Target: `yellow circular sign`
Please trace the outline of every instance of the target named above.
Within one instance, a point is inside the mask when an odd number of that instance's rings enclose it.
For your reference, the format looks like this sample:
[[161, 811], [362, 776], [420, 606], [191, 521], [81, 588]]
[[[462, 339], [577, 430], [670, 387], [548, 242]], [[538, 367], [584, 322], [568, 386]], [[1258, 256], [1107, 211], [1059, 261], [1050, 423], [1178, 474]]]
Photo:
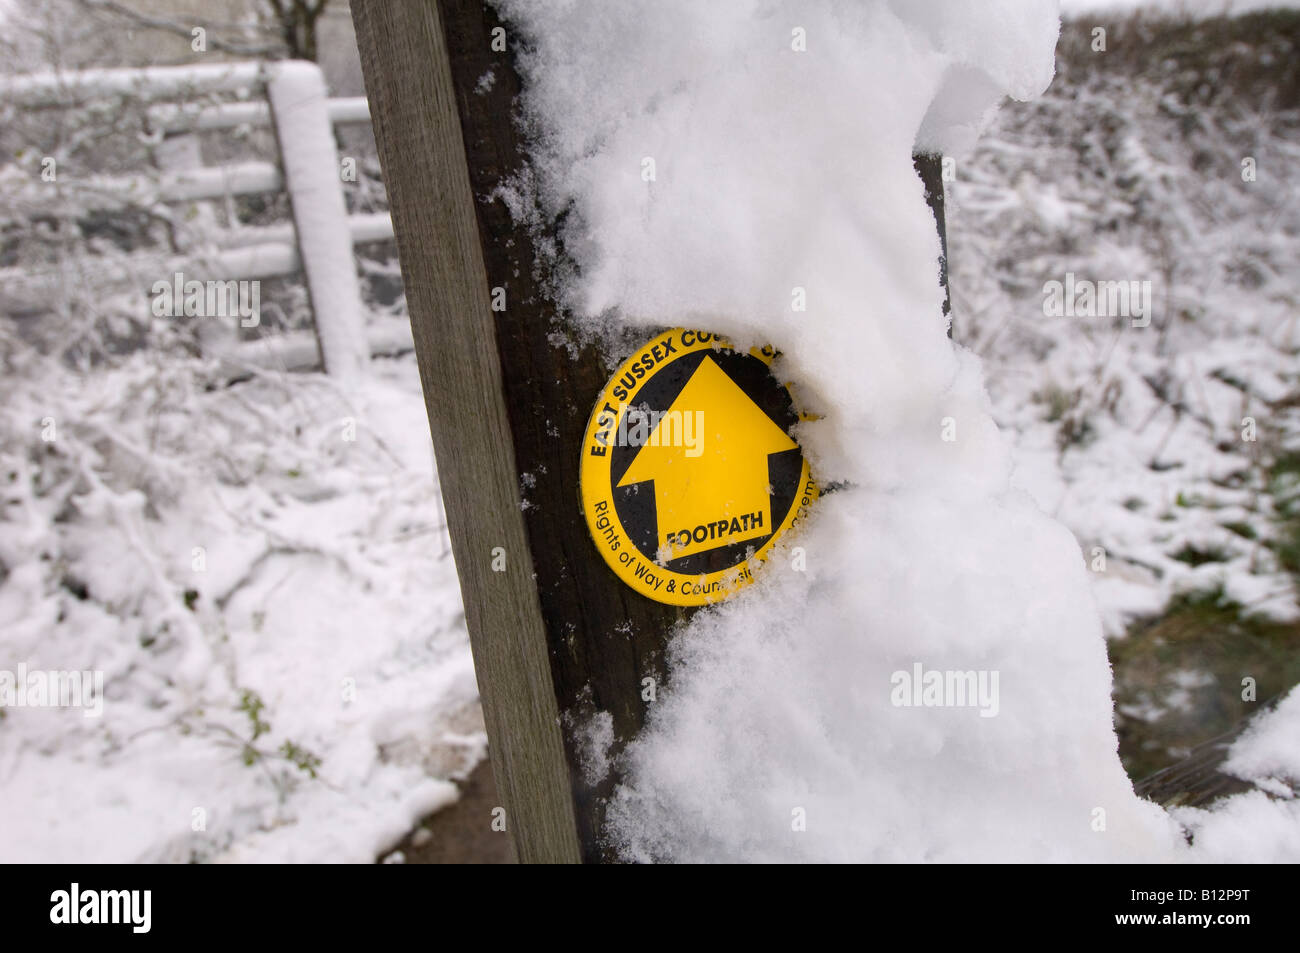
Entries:
[[580, 468], [580, 496], [589, 529], [602, 557], [622, 580], [647, 598], [676, 605], [700, 605], [721, 600], [753, 580], [752, 571], [818, 495], [808, 464], [788, 431], [799, 418], [788, 390], [771, 375], [771, 351], [739, 352], [710, 332], [676, 328], [648, 342], [620, 366], [599, 396], [586, 430]]

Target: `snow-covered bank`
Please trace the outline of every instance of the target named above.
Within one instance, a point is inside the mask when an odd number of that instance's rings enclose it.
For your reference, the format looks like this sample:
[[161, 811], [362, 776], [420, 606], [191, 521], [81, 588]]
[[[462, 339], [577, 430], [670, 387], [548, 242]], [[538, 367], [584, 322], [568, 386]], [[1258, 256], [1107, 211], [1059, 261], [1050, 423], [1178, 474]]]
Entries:
[[[1071, 28], [1062, 43], [1062, 68], [1048, 96], [1003, 110], [949, 185], [950, 249], [957, 338], [985, 362], [995, 419], [1017, 439], [1017, 480], [1080, 538], [1109, 635], [1120, 635], [1135, 618], [1160, 613], [1178, 593], [1219, 590], [1246, 610], [1285, 620], [1297, 615], [1287, 528], [1279, 523], [1298, 491], [1287, 461], [1300, 450], [1300, 327], [1295, 306], [1300, 258], [1298, 186], [1300, 112], [1286, 91], [1295, 85], [1295, 14], [1288, 21], [1240, 20], [1228, 36], [1164, 23], [1112, 25], [1107, 52], [1091, 51], [1088, 29]], [[1043, 286], [1071, 275], [1081, 280], [1150, 280], [1153, 306], [1145, 328], [1122, 316], [1046, 316]]]

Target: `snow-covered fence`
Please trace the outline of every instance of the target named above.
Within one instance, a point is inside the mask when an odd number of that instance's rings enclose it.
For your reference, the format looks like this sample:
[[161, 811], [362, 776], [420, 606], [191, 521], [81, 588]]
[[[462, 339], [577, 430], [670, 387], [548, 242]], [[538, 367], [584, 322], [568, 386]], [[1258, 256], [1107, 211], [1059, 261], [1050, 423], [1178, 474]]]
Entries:
[[[329, 99], [321, 72], [314, 63], [292, 61], [130, 69], [107, 69], [27, 75], [0, 80], [0, 96], [27, 108], [75, 106], [108, 96], [124, 96], [149, 106], [150, 126], [161, 135], [263, 125], [273, 127], [280, 154], [280, 167], [262, 160], [164, 170], [160, 173], [95, 177], [81, 182], [73, 201], [34, 182], [14, 195], [18, 207], [57, 213], [62, 207], [110, 211], [128, 204], [157, 206], [280, 191], [289, 193], [293, 225], [218, 230], [204, 254], [187, 253], [160, 260], [156, 254], [92, 263], [87, 270], [103, 286], [130, 285], [200, 268], [225, 279], [257, 279], [304, 272], [322, 361], [328, 373], [345, 378], [361, 372], [372, 348], [391, 350], [393, 334], [381, 331], [378, 341], [368, 341], [352, 245], [393, 238], [392, 225], [387, 213], [348, 216], [341, 185], [341, 171], [333, 136], [333, 124], [369, 122], [369, 111], [364, 97]], [[37, 310], [56, 297], [66, 269], [54, 266], [0, 269], [5, 306], [16, 311]], [[219, 103], [194, 100], [215, 94], [258, 97]], [[301, 345], [293, 344], [294, 365], [305, 363]], [[243, 362], [239, 355], [222, 353], [236, 365]]]

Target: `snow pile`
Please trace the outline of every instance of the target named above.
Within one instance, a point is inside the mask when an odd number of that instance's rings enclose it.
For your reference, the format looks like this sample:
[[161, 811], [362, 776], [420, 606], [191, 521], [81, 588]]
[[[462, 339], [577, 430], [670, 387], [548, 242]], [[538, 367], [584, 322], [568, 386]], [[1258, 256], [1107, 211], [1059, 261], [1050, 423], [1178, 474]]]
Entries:
[[1260, 719], [1234, 745], [1225, 766], [1226, 772], [1260, 784], [1278, 795], [1291, 797], [1300, 783], [1300, 691], [1293, 691], [1276, 709]]
[[1293, 862], [1300, 853], [1300, 767], [1300, 689], [1296, 689], [1273, 710], [1259, 718], [1233, 745], [1222, 770], [1256, 784], [1259, 790], [1217, 802], [1208, 809], [1179, 808], [1173, 812], [1194, 837], [1193, 856], [1200, 860], [1234, 862], [1246, 858], [1256, 862]]
[[233, 386], [211, 378], [209, 365], [164, 354], [142, 355], [79, 375], [23, 351], [9, 362], [0, 439], [0, 671], [103, 671], [103, 716], [30, 707], [0, 710], [0, 800], [8, 807], [0, 831], [0, 858], [7, 862], [93, 862], [218, 860], [371, 862], [427, 813], [457, 797], [450, 780], [480, 761], [486, 746], [453, 563], [442, 535], [431, 449], [414, 361], [378, 362], [346, 395], [322, 376], [266, 374]]
[[[670, 685], [655, 704], [648, 729], [621, 754], [628, 778], [609, 807], [613, 836], [631, 859], [864, 860], [1162, 859], [1175, 855], [1178, 828], [1162, 811], [1135, 798], [1116, 755], [1105, 648], [1079, 550], [1069, 533], [1008, 484], [1012, 460], [990, 416], [977, 361], [948, 341], [936, 277], [939, 244], [910, 155], [923, 127], [927, 146], [968, 139], [994, 88], [1027, 97], [1051, 80], [1056, 4], [821, 3], [630, 4], [617, 10], [578, 1], [544, 9], [512, 1], [503, 9], [528, 36], [526, 108], [537, 134], [537, 180], [545, 214], [573, 205], [564, 239], [580, 270], [569, 300], [584, 315], [612, 311], [626, 323], [706, 326], [745, 346], [772, 343], [784, 353], [778, 372], [823, 419], [798, 434], [820, 480], [851, 485], [824, 498], [798, 542], [808, 554], [806, 573], [775, 561], [760, 583], [723, 606], [699, 614], [672, 648]], [[973, 705], [936, 706], [921, 684], [899, 687], [916, 673], [924, 685], [964, 672], [998, 674], [998, 714], [987, 718]], [[806, 290], [808, 311], [790, 308], [795, 288]]]

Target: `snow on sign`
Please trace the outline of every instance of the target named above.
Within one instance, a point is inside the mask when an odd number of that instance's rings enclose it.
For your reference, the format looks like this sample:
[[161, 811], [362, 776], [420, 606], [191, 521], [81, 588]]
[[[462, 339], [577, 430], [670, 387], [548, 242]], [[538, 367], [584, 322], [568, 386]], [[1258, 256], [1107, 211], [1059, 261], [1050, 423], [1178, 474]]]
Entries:
[[804, 456], [788, 431], [798, 420], [789, 391], [771, 375], [772, 351], [738, 352], [712, 333], [676, 328], [649, 341], [618, 368], [598, 399], [585, 433], [580, 470], [580, 496], [590, 532], [605, 561], [622, 580], [647, 598], [676, 605], [699, 605], [720, 600], [752, 581], [752, 569], [816, 499], [817, 491]]

